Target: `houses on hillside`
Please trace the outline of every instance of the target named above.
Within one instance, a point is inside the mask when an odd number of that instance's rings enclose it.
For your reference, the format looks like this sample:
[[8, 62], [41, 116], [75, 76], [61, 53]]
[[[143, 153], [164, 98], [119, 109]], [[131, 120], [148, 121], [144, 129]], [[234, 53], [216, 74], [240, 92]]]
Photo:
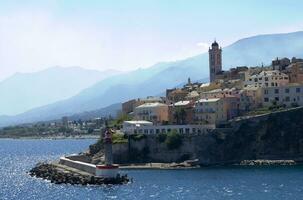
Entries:
[[248, 67], [244, 66], [233, 68], [227, 71], [222, 71], [222, 50], [216, 40], [209, 50], [209, 59], [210, 83], [192, 83], [190, 79], [183, 87], [179, 88], [167, 89], [165, 97], [148, 97], [144, 99], [134, 99], [123, 103], [122, 107], [123, 113], [132, 116], [134, 121], [125, 121], [123, 127], [123, 131], [129, 134], [138, 133], [149, 134], [166, 133], [170, 131], [175, 130], [180, 133], [203, 133], [203, 131], [217, 127], [225, 123], [229, 120], [260, 108], [288, 107], [303, 106], [303, 59], [297, 58], [288, 59], [288, 58], [277, 59], [273, 60], [271, 66], [253, 67]]

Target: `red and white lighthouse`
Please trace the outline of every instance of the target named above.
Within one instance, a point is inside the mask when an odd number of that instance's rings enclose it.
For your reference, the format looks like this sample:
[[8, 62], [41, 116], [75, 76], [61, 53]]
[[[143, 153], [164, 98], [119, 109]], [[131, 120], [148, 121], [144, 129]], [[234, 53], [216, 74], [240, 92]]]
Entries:
[[106, 128], [103, 138], [104, 144], [105, 163], [104, 165], [96, 165], [96, 176], [108, 178], [116, 178], [118, 174], [119, 170], [119, 166], [113, 164], [112, 142], [112, 130], [108, 128]]

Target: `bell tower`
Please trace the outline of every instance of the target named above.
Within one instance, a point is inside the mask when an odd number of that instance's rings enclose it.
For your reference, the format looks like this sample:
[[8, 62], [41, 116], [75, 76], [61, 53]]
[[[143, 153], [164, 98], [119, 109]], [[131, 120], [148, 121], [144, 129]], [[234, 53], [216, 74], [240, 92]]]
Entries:
[[210, 49], [209, 47], [209, 66], [210, 82], [214, 82], [216, 78], [216, 74], [222, 71], [222, 49], [215, 40], [212, 44], [211, 47]]

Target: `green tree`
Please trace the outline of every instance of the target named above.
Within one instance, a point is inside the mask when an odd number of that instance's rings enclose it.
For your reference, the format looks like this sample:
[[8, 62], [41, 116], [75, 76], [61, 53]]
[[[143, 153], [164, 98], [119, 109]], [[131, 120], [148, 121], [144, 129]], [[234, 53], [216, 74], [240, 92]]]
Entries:
[[182, 145], [183, 141], [183, 136], [175, 130], [172, 131], [167, 134], [167, 136], [165, 142], [168, 148], [168, 149], [173, 150], [173, 149], [177, 149]]

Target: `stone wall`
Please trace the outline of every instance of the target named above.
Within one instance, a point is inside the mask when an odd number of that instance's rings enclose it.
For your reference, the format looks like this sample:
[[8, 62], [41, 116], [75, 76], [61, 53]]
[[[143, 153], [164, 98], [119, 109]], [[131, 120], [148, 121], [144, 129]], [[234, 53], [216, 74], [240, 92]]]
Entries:
[[182, 144], [179, 148], [172, 150], [168, 149], [167, 145], [163, 142], [161, 143], [156, 135], [149, 135], [138, 141], [130, 140], [130, 144], [116, 144], [113, 146], [114, 158], [115, 163], [165, 162], [180, 162], [187, 159], [198, 159], [201, 165], [231, 164], [239, 163], [243, 160], [252, 160], [259, 159], [294, 160], [300, 163], [303, 159], [303, 107], [294, 109], [233, 121], [226, 125], [228, 128], [218, 128], [206, 134], [198, 135], [183, 135]]

